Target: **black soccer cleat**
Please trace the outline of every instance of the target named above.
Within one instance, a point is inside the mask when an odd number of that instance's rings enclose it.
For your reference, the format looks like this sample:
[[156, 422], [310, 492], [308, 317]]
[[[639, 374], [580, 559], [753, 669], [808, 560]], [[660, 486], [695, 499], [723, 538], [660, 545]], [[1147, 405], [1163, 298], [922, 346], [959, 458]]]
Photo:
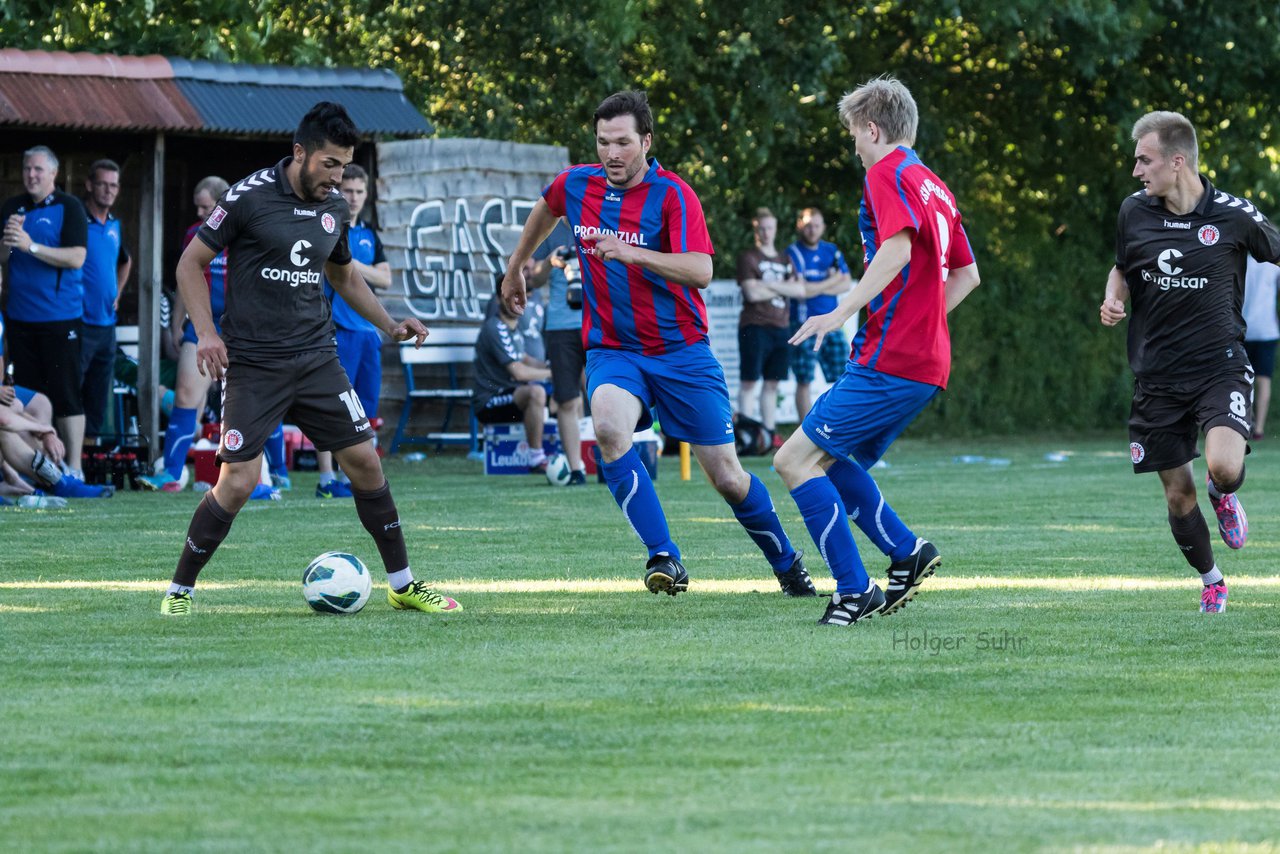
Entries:
[[847, 626], [862, 620], [869, 619], [884, 607], [886, 598], [882, 590], [873, 582], [867, 590], [859, 594], [846, 594], [834, 593], [822, 618], [817, 622], [821, 625]]
[[813, 597], [817, 595], [813, 582], [802, 562], [803, 552], [797, 549], [791, 568], [784, 572], [775, 572], [783, 594], [790, 597]]
[[942, 560], [937, 548], [927, 540], [918, 539], [916, 551], [909, 557], [891, 564], [887, 571], [888, 587], [886, 594], [886, 603], [881, 613], [886, 616], [905, 606], [909, 600], [913, 598], [924, 579], [932, 575], [941, 564]]
[[675, 557], [663, 554], [653, 556], [647, 563], [644, 581], [647, 588], [651, 593], [656, 594], [664, 592], [672, 596], [687, 590], [689, 581], [688, 574], [680, 561]]

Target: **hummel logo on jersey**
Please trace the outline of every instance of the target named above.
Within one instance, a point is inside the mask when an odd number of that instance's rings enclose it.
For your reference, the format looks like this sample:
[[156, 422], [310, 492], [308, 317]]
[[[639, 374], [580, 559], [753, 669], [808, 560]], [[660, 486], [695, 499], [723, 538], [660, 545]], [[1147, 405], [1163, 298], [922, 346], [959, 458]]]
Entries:
[[241, 195], [249, 190], [275, 181], [270, 169], [264, 169], [241, 181], [225, 192], [224, 197], [228, 202], [236, 201]]
[[1191, 226], [1191, 222], [1171, 222], [1165, 219], [1163, 222], [1164, 227], [1170, 228], [1190, 230]]
[[294, 213], [295, 215], [300, 216], [313, 217], [317, 216], [317, 212], [314, 210], [308, 210], [295, 208]]

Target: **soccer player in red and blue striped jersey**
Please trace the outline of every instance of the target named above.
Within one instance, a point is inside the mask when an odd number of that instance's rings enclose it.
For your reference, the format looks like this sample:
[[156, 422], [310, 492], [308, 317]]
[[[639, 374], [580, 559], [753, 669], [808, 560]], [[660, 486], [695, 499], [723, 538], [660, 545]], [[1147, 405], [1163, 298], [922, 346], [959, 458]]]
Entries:
[[723, 372], [708, 345], [706, 307], [699, 291], [711, 282], [713, 249], [698, 197], [683, 180], [647, 156], [652, 140], [652, 116], [643, 92], [619, 92], [602, 101], [593, 118], [600, 163], [570, 167], [555, 178], [531, 211], [503, 282], [502, 299], [514, 312], [523, 313], [527, 291], [522, 267], [563, 216], [571, 227], [581, 266], [584, 296], [583, 336], [589, 397], [604, 476], [614, 498], [649, 552], [645, 581], [649, 590], [673, 595], [688, 588], [688, 578], [653, 484], [632, 442], [634, 431], [650, 426], [655, 410], [666, 435], [689, 443], [708, 477], [770, 563], [785, 594], [814, 595], [812, 583], [780, 523], [764, 483], [744, 471], [735, 453], [732, 413]]
[[[838, 585], [820, 623], [845, 626], [876, 613], [888, 614], [904, 605], [942, 561], [935, 547], [909, 530], [889, 507], [867, 470], [947, 382], [950, 368], [950, 345], [946, 317], [979, 283], [978, 270], [952, 193], [912, 150], [919, 116], [911, 93], [899, 81], [885, 77], [869, 81], [841, 99], [840, 117], [854, 139], [856, 152], [867, 171], [859, 219], [864, 242], [865, 275], [831, 313], [809, 317], [790, 340], [796, 345], [813, 337], [816, 351], [825, 337], [865, 306], [868, 318], [857, 334], [845, 373], [816, 404], [774, 460]], [[887, 594], [868, 578], [844, 516], [848, 515], [891, 560]]]

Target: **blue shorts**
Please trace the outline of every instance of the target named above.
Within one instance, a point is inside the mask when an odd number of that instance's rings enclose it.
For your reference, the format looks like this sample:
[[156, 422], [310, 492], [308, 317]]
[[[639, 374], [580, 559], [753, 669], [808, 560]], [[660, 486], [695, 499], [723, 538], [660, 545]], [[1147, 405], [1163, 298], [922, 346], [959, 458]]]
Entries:
[[31, 401], [38, 392], [33, 389], [21, 386], [15, 386], [16, 398], [24, 408], [28, 407]]
[[639, 398], [644, 408], [636, 430], [646, 429], [654, 423], [651, 409], [655, 409], [664, 435], [695, 445], [706, 446], [734, 443], [732, 409], [722, 368], [706, 341], [664, 355], [650, 356], [635, 352], [597, 347], [587, 350], [586, 369], [589, 400], [599, 386], [609, 384], [616, 385]]
[[939, 387], [882, 373], [850, 361], [836, 383], [818, 399], [802, 424], [805, 435], [819, 447], [837, 459], [850, 459], [866, 469], [874, 464], [939, 391]]
[[381, 338], [377, 332], [368, 330], [358, 331], [347, 330], [339, 327], [336, 331], [337, 355], [369, 418], [376, 418], [379, 402], [382, 379]]
[[[194, 330], [193, 324], [189, 319], [184, 322], [182, 343], [188, 342], [194, 345], [198, 345], [198, 337]], [[219, 336], [222, 336], [221, 316], [215, 317], [215, 329]]]

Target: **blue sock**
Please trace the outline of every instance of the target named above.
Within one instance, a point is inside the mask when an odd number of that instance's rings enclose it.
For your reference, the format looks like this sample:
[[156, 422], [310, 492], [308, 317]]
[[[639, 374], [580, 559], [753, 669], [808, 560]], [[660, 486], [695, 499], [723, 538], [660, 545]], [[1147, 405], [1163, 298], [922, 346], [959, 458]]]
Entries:
[[198, 410], [191, 408], [181, 408], [175, 406], [170, 414], [168, 427], [165, 434], [164, 469], [175, 479], [180, 477], [187, 458], [188, 452], [193, 441]]
[[902, 560], [909, 556], [915, 548], [916, 536], [900, 519], [895, 512], [885, 501], [876, 483], [869, 473], [860, 466], [846, 460], [837, 460], [827, 470], [827, 474], [860, 530], [887, 556], [893, 561]]
[[677, 559], [681, 557], [679, 549], [671, 539], [666, 519], [651, 479], [636, 449], [632, 447], [627, 453], [617, 460], [601, 464], [607, 486], [633, 529], [647, 548], [650, 558], [664, 551]]
[[288, 471], [285, 450], [283, 427], [281, 423], [268, 438], [265, 445], [265, 452], [270, 473], [279, 476], [288, 476]]
[[837, 591], [843, 595], [862, 593], [868, 588], [869, 578], [862, 563], [847, 520], [847, 514], [838, 492], [830, 480], [824, 477], [815, 477], [790, 492], [821, 555], [837, 582]]
[[776, 573], [789, 570], [795, 558], [795, 550], [782, 527], [771, 498], [764, 483], [755, 474], [750, 474], [750, 486], [747, 494], [740, 504], [729, 504], [735, 516], [765, 556]]

